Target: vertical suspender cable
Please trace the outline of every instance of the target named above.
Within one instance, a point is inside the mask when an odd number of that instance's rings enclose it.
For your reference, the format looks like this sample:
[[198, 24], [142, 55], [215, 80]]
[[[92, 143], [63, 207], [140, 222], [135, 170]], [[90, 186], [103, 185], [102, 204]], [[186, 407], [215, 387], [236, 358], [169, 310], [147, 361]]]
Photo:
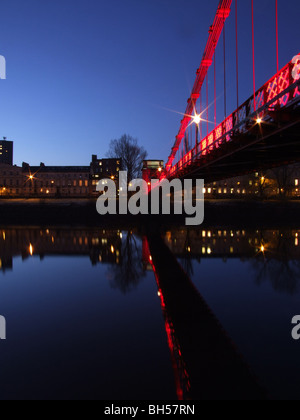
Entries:
[[251, 0], [252, 12], [252, 46], [253, 64], [253, 79], [254, 103], [254, 111], [256, 111], [256, 83], [255, 64], [255, 43], [254, 24], [254, 0]]
[[216, 53], [215, 51], [214, 58], [214, 117], [215, 129], [217, 125], [217, 115], [216, 98]]
[[223, 40], [224, 58], [224, 109], [225, 121], [227, 117], [227, 99], [226, 80], [226, 23], [224, 18]]
[[278, 0], [275, 0], [276, 6], [276, 48], [277, 70], [277, 74], [279, 71], [279, 37], [278, 20]]
[[[198, 124], [195, 124], [196, 128], [196, 137], [195, 146], [197, 149], [198, 142], [198, 138], [199, 128]], [[200, 113], [198, 114], [197, 109], [197, 101], [196, 99], [195, 108], [195, 115], [201, 115], [200, 114]]]
[[238, 49], [238, 2], [239, 1], [235, 0], [236, 22], [236, 69], [237, 95], [237, 110], [239, 107], [239, 68]]
[[209, 106], [208, 89], [208, 76], [207, 74], [206, 81], [206, 111], [207, 127], [207, 131], [206, 135], [208, 136], [209, 132], [209, 121], [208, 123], [209, 115]]
[[202, 123], [202, 91], [201, 89], [200, 96], [200, 114], [201, 118], [200, 123], [200, 142], [201, 142], [203, 138]]

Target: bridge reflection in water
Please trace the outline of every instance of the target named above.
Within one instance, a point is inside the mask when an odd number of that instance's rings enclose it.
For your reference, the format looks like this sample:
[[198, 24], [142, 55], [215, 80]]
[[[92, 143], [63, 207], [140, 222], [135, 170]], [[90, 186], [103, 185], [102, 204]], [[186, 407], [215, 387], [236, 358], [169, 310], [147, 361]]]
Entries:
[[[171, 232], [167, 232], [163, 241], [159, 236], [149, 235], [148, 240], [144, 238], [144, 254], [145, 264], [150, 264], [154, 270], [166, 326], [166, 330], [175, 374], [178, 399], [265, 399], [266, 395], [256, 381], [250, 370], [213, 314], [190, 280], [187, 271], [192, 268], [191, 260], [195, 259], [199, 261], [203, 258], [214, 258], [251, 260], [254, 265], [258, 265], [259, 277], [268, 266], [274, 267], [273, 262], [279, 263], [279, 272], [283, 277], [283, 281], [272, 285], [278, 289], [286, 289], [292, 293], [296, 290], [300, 277], [300, 265], [296, 264], [294, 274], [289, 265], [290, 261], [298, 261], [299, 256], [298, 239], [300, 231], [255, 231], [251, 232], [226, 230], [196, 230], [176, 229]], [[175, 255], [182, 263], [181, 267], [177, 261]]]
[[144, 256], [149, 250], [148, 259], [152, 266], [155, 273], [161, 304], [165, 319], [166, 329], [175, 374], [178, 399], [184, 400], [259, 400], [266, 399], [266, 395], [257, 382], [250, 369], [246, 364], [214, 315], [160, 236], [150, 234], [144, 245], [145, 249]]
[[257, 231], [222, 229], [186, 229], [176, 228], [159, 235], [143, 236], [143, 247], [136, 231], [125, 232], [120, 229], [108, 230], [89, 228], [16, 228], [11, 227], [0, 229], [0, 271], [13, 270], [13, 259], [20, 256], [24, 259], [37, 256], [42, 259], [48, 256], [88, 256], [92, 264], [109, 264], [111, 286], [119, 289], [126, 294], [136, 287], [143, 278], [147, 269], [153, 269], [158, 286], [158, 293], [163, 311], [168, 342], [170, 348], [178, 398], [182, 400], [195, 399], [264, 399], [265, 395], [224, 330], [190, 280], [194, 261], [217, 258], [250, 261], [257, 274], [257, 282], [263, 281], [266, 270], [270, 270], [273, 286], [277, 290], [293, 294], [297, 289], [300, 277], [299, 252], [299, 240], [300, 230], [279, 230]]

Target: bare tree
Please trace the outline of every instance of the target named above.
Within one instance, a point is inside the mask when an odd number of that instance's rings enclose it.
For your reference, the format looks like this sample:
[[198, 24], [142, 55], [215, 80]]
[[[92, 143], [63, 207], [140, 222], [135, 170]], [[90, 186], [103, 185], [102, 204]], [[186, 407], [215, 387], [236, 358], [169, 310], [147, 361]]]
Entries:
[[110, 148], [108, 153], [108, 157], [113, 158], [122, 158], [122, 169], [128, 172], [128, 179], [129, 181], [140, 176], [142, 168], [142, 162], [146, 159], [147, 155], [147, 151], [142, 147], [138, 145], [138, 140], [128, 135], [124, 135], [119, 139], [115, 139], [110, 142]]
[[136, 288], [141, 281], [145, 276], [145, 272], [143, 266], [142, 248], [140, 243], [136, 241], [134, 234], [132, 232], [128, 232], [125, 239], [122, 244], [121, 256], [119, 265], [114, 265], [110, 268], [109, 272], [110, 282], [112, 288], [121, 290], [122, 293], [125, 294], [129, 293]]
[[297, 165], [292, 165], [290, 166], [286, 166], [273, 169], [272, 172], [275, 178], [278, 188], [280, 197], [285, 198], [290, 194], [292, 190], [294, 185], [293, 183], [295, 174], [297, 169]]

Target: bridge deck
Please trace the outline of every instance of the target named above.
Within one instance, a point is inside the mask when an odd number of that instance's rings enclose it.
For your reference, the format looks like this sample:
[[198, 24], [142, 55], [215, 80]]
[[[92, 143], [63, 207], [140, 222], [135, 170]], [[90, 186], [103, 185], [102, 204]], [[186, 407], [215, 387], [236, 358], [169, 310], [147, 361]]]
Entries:
[[232, 114], [174, 165], [172, 167], [168, 166], [166, 175], [168, 179], [189, 177], [202, 178], [209, 182], [245, 174], [258, 170], [296, 162], [300, 160], [300, 138], [299, 134], [300, 122], [300, 79], [294, 80], [294, 65], [291, 61], [276, 75], [260, 89], [256, 93], [255, 100], [254, 95]]

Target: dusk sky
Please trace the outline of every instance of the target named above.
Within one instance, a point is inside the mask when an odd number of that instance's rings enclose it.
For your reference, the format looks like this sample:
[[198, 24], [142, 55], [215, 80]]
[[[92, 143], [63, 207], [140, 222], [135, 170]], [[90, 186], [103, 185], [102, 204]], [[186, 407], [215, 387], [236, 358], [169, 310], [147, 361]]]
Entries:
[[[1, 4], [1, 22], [0, 53], [7, 59], [7, 80], [0, 80], [1, 103], [0, 108], [0, 135], [14, 141], [15, 155], [14, 163], [20, 165], [23, 160], [33, 165], [43, 162], [49, 165], [89, 165], [92, 153], [104, 158], [107, 152], [110, 140], [126, 133], [138, 138], [140, 143], [147, 149], [150, 158], [167, 159], [180, 125], [181, 116], [168, 110], [184, 112], [208, 36], [208, 30], [213, 21], [219, 0], [108, 0], [10, 0]], [[275, 45], [275, 0], [255, 0], [256, 55], [257, 89], [276, 73]], [[299, 9], [299, 0], [279, 0], [280, 68], [300, 52]], [[252, 95], [251, 26], [251, 0], [241, 0], [239, 4], [239, 31], [241, 102]], [[227, 22], [228, 111], [236, 109], [235, 84], [235, 9]], [[217, 49], [218, 103], [219, 123], [222, 119], [223, 105], [223, 91], [222, 42]], [[213, 93], [213, 74], [210, 70], [210, 93]]]

